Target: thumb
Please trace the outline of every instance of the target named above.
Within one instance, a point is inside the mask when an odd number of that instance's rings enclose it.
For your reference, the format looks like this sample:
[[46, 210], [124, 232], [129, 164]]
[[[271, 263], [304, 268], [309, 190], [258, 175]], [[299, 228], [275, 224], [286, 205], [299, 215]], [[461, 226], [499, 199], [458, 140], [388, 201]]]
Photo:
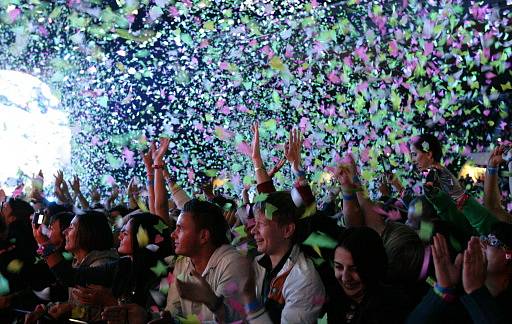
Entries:
[[462, 266], [463, 258], [463, 257], [462, 253], [460, 253], [456, 256], [455, 263], [455, 267], [458, 269], [456, 270], [460, 270]]

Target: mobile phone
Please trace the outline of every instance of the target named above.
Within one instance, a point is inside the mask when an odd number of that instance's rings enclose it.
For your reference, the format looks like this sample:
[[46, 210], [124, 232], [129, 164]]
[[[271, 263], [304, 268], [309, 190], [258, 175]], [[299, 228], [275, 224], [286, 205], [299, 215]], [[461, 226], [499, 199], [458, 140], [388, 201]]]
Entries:
[[33, 218], [33, 223], [37, 229], [41, 224], [45, 223], [44, 222], [45, 214], [44, 215], [44, 210], [38, 210], [34, 213]]

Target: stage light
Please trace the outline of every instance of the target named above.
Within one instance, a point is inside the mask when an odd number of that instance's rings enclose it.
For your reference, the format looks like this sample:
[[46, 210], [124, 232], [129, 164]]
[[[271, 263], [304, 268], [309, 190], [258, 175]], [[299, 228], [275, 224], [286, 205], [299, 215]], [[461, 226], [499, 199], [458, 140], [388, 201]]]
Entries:
[[[0, 148], [2, 152], [2, 164], [0, 170], [0, 185], [7, 190], [12, 190], [25, 175], [31, 176], [42, 170], [46, 179], [46, 184], [53, 180], [53, 175], [56, 171], [69, 165], [71, 157], [71, 134], [67, 114], [61, 110], [59, 99], [53, 95], [49, 87], [34, 76], [16, 71], [0, 70], [0, 126]], [[24, 179], [25, 184], [30, 185], [30, 181]]]

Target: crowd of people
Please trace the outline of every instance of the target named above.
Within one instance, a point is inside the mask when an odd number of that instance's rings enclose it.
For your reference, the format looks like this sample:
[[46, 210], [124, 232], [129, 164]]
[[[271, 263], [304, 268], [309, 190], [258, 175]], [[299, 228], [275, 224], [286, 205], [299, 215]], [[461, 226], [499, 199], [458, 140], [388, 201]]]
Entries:
[[[422, 192], [419, 196], [392, 173], [383, 176], [380, 199], [370, 199], [356, 158], [348, 153], [333, 173], [338, 191], [333, 191], [325, 200], [311, 189], [301, 158], [303, 148], [301, 132], [293, 128], [284, 147], [284, 158], [269, 172], [260, 153], [259, 126], [253, 124], [252, 157], [256, 182], [256, 192], [251, 201], [247, 186], [239, 197], [227, 197], [215, 192], [212, 186], [204, 185], [202, 197], [193, 197], [181, 188], [165, 163], [170, 140], [162, 138], [141, 155], [146, 171], [146, 187], [139, 189], [134, 181], [128, 185], [126, 199], [116, 187], [104, 202], [96, 189], [83, 195], [79, 177], [75, 176], [67, 183], [61, 171], [55, 177], [54, 194], [58, 201], [48, 202], [42, 189], [43, 175], [35, 176], [31, 193], [24, 195], [19, 192], [9, 197], [0, 189], [0, 322], [49, 323], [63, 322], [88, 323], [315, 323], [320, 320], [335, 323], [512, 323], [512, 215], [502, 206], [498, 171], [511, 145], [500, 145], [492, 152], [487, 165], [482, 203], [466, 192], [457, 179], [442, 163], [443, 153], [439, 139], [428, 133], [411, 139], [411, 158], [422, 180]], [[288, 163], [295, 178], [287, 191], [277, 191], [272, 176]], [[140, 194], [141, 189], [147, 191], [147, 198]]]

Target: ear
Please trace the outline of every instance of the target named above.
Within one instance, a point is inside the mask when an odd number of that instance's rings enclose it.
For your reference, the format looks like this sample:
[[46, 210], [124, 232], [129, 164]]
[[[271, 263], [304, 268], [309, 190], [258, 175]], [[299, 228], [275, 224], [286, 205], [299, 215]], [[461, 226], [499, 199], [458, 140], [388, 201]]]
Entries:
[[210, 241], [211, 235], [209, 230], [205, 229], [201, 229], [199, 233], [199, 241], [201, 245], [205, 245]]
[[295, 223], [292, 222], [285, 225], [283, 225], [283, 237], [286, 239], [290, 239], [293, 235], [295, 233], [295, 229], [296, 227]]

